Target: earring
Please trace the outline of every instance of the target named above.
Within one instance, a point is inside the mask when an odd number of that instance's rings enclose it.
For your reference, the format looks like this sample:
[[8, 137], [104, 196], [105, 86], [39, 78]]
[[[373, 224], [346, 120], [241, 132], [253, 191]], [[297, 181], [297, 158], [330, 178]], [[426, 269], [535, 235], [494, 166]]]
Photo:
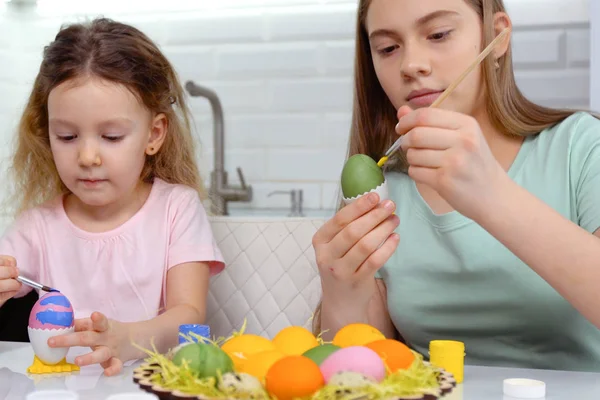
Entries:
[[497, 69], [501, 68], [500, 67], [500, 65], [497, 58], [494, 63], [494, 67]]

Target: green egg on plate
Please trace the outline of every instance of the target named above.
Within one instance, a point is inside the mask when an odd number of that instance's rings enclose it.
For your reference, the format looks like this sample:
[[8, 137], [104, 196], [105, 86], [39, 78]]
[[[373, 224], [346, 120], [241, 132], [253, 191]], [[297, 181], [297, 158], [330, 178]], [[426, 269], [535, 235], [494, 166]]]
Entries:
[[172, 362], [178, 366], [182, 366], [185, 360], [191, 372], [200, 378], [217, 377], [219, 373], [222, 374], [233, 372], [234, 368], [233, 362], [229, 356], [216, 345], [205, 343], [191, 343], [181, 347], [174, 355]]
[[341, 347], [331, 344], [324, 344], [312, 348], [303, 353], [303, 356], [309, 358], [313, 361], [318, 365], [319, 365], [330, 355], [336, 351], [341, 349]]
[[341, 179], [342, 191], [345, 198], [353, 198], [368, 192], [383, 184], [385, 180], [383, 172], [375, 160], [368, 156], [363, 154], [357, 154], [350, 157], [347, 161], [343, 169]]

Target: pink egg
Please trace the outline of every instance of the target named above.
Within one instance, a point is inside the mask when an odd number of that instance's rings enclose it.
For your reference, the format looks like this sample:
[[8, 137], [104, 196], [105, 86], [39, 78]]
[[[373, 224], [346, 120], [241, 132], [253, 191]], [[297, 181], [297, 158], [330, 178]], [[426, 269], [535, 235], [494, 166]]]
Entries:
[[340, 372], [345, 372], [349, 371], [359, 373], [373, 379], [378, 382], [382, 381], [386, 375], [386, 371], [384, 363], [380, 356], [375, 352], [367, 347], [359, 346], [351, 346], [339, 350], [333, 353], [322, 362], [320, 366], [321, 371], [326, 383], [328, 383], [332, 376]]
[[29, 327], [35, 329], [63, 329], [72, 327], [74, 324], [74, 317], [72, 305], [68, 299], [61, 292], [51, 292], [40, 297], [31, 310], [29, 320]]

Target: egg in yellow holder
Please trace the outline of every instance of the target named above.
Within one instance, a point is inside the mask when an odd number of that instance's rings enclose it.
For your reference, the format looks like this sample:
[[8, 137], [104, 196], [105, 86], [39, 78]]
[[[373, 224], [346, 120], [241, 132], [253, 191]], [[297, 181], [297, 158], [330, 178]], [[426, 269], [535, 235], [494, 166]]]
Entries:
[[[245, 323], [242, 329], [228, 338], [204, 339], [202, 344], [224, 348], [242, 360], [235, 368], [224, 373], [218, 371], [212, 376], [199, 378], [186, 360], [176, 365], [173, 361], [173, 355], [164, 355], [138, 347], [149, 355], [143, 364], [134, 371], [133, 380], [145, 391], [156, 394], [160, 399], [187, 400], [261, 399], [269, 400], [347, 400], [360, 398], [366, 400], [376, 399], [389, 400], [431, 400], [442, 399], [453, 390], [457, 383], [452, 374], [423, 360], [422, 355], [413, 351], [400, 342], [392, 339], [387, 339], [374, 327], [364, 324], [350, 324], [340, 330], [331, 343], [327, 343], [303, 327], [295, 326], [284, 328], [272, 340], [266, 339], [272, 346], [256, 335], [244, 333]], [[250, 344], [255, 341], [259, 344], [260, 352]], [[201, 339], [190, 333], [189, 341]], [[212, 360], [203, 360], [201, 364], [210, 364]]]
[[26, 371], [31, 374], [59, 374], [79, 371], [80, 367], [65, 360], [69, 348], [50, 348], [47, 342], [52, 337], [75, 332], [73, 307], [67, 297], [58, 291], [54, 290], [44, 294], [39, 298], [31, 309], [28, 324], [28, 335], [34, 354], [33, 362]]

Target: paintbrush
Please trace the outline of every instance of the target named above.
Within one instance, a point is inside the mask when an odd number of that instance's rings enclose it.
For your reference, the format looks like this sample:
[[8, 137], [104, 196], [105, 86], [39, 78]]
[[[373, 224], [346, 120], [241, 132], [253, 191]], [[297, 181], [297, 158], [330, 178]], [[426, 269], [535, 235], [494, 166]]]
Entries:
[[41, 284], [24, 277], [20, 276], [19, 275], [16, 279], [16, 280], [24, 284], [36, 289], [41, 290], [48, 292], [59, 292], [59, 291], [53, 288]]

